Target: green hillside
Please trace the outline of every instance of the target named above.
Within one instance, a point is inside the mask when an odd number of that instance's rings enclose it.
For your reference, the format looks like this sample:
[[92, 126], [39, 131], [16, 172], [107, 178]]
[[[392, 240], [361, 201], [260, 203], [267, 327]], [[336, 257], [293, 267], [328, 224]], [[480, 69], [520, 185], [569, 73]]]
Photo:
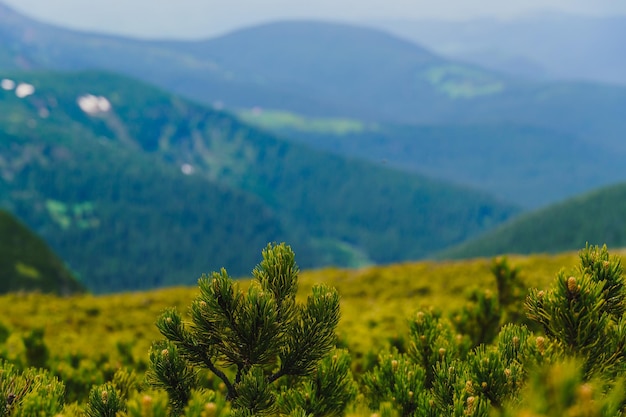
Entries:
[[[20, 100], [11, 92], [0, 92], [0, 157], [0, 171], [4, 180], [0, 183], [0, 204], [14, 213], [46, 239], [55, 250], [79, 275], [90, 291], [103, 292], [148, 288], [185, 283], [192, 284], [207, 269], [228, 263], [239, 274], [248, 273], [245, 263], [254, 264], [259, 256], [252, 253], [252, 247], [288, 236], [274, 213], [253, 196], [193, 175], [183, 175], [179, 166], [165, 163], [141, 151], [123, 131], [127, 128], [118, 118], [114, 120], [119, 136], [109, 133], [101, 118], [88, 116], [77, 106], [78, 95], [72, 90], [59, 94], [38, 84], [35, 94]], [[92, 89], [89, 83], [81, 85], [76, 78], [73, 84], [84, 94]], [[70, 84], [72, 76], [58, 78], [60, 89], [64, 89], [62, 80]], [[50, 86], [56, 77], [41, 75]], [[48, 109], [50, 115], [40, 117], [43, 108]], [[311, 254], [303, 244], [305, 257]]]
[[479, 125], [441, 124], [420, 126], [373, 123], [344, 118], [315, 118], [287, 112], [256, 109], [239, 111], [238, 115], [245, 121], [317, 148], [331, 151], [346, 156], [355, 156], [394, 167], [480, 188], [527, 208], [538, 208], [590, 190], [626, 179], [626, 166], [622, 162], [626, 157], [626, 152], [593, 144], [579, 135], [528, 125], [506, 124]]
[[[502, 203], [484, 193], [326, 153], [291, 143], [243, 124], [230, 115], [205, 108], [130, 79], [97, 72], [68, 74], [12, 73], [16, 81], [32, 83], [35, 93], [20, 100], [13, 91], [0, 91], [2, 150], [7, 178], [2, 191], [3, 206], [12, 210], [50, 242], [80, 275], [91, 290], [103, 291], [151, 287], [193, 281], [203, 272], [225, 266], [235, 275], [248, 274], [258, 257], [257, 248], [268, 241], [289, 240], [301, 254], [301, 264], [306, 267], [334, 264], [343, 266], [390, 262], [423, 257], [476, 235], [504, 221], [518, 211], [511, 205]], [[95, 108], [91, 114], [78, 105], [84, 100]], [[108, 103], [105, 110], [96, 107], [100, 101]]]
[[21, 291], [26, 292], [32, 292], [36, 291], [61, 295], [66, 295], [83, 291], [84, 287], [75, 278], [60, 259], [54, 254], [43, 240], [34, 234], [24, 225], [8, 212], [0, 209], [0, 277], [0, 293], [15, 292]]
[[152, 159], [136, 155], [118, 146], [100, 142], [86, 134], [70, 139], [64, 137], [68, 132], [43, 130], [40, 134], [13, 136], [3, 134], [0, 138], [1, 154], [16, 162], [4, 171], [13, 177], [3, 185], [2, 206], [12, 211], [49, 242], [55, 250], [78, 274], [90, 291], [105, 292], [149, 288], [185, 283], [192, 284], [203, 272], [222, 263], [231, 265], [238, 274], [245, 273], [243, 265], [257, 261], [249, 247], [284, 237], [279, 219], [261, 203], [248, 195], [213, 184], [196, 177], [189, 177]]
[[477, 238], [438, 254], [437, 258], [467, 258], [481, 256], [490, 256], [506, 253], [528, 254], [533, 253], [554, 253], [584, 247], [587, 242], [593, 245], [605, 244], [617, 248], [626, 246], [626, 183], [622, 183], [603, 188], [521, 216]]

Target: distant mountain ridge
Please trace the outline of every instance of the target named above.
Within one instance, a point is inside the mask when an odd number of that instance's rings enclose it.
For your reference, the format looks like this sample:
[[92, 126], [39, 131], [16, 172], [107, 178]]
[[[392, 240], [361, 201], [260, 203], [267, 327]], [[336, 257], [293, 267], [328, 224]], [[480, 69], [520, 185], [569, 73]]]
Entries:
[[373, 26], [427, 46], [442, 55], [452, 57], [507, 73], [520, 75], [532, 78], [582, 80], [626, 85], [626, 46], [622, 40], [626, 37], [626, 16], [587, 16], [559, 13], [536, 13], [530, 15], [500, 20], [483, 18], [456, 22], [430, 20], [406, 21], [388, 21], [370, 22]]
[[253, 27], [208, 40], [191, 42], [143, 41], [69, 31], [36, 22], [6, 9], [0, 17], [0, 69], [18, 68], [75, 70], [102, 69], [135, 77], [204, 103], [226, 108], [257, 107], [288, 110], [303, 114], [333, 117], [350, 117], [370, 121], [410, 124], [483, 124], [504, 123], [533, 126], [580, 136], [590, 142], [608, 148], [625, 149], [622, 132], [626, 130], [626, 121], [621, 111], [626, 105], [626, 88], [575, 82], [534, 82], [438, 56], [419, 46], [381, 31], [363, 27], [316, 22], [281, 22]]
[[[78, 70], [85, 69], [104, 69], [132, 76], [207, 103], [222, 100], [228, 107], [255, 106], [285, 109], [307, 113], [325, 111], [326, 115], [340, 115], [403, 122], [465, 121], [467, 115], [475, 121], [489, 121], [484, 107], [497, 110], [499, 104], [505, 105], [498, 117], [506, 116], [512, 122], [524, 122], [524, 109], [530, 105], [541, 111], [556, 112], [555, 107], [568, 101], [551, 102], [544, 97], [554, 95], [554, 87], [577, 102], [577, 84], [558, 85], [530, 83], [473, 65], [441, 57], [401, 38], [373, 28], [311, 21], [281, 22], [256, 26], [204, 41], [145, 41], [71, 31], [37, 22], [21, 15], [4, 6], [0, 11], [0, 40], [4, 41], [0, 69], [14, 67]], [[564, 114], [571, 117], [571, 109]], [[591, 110], [595, 103], [588, 103]]]

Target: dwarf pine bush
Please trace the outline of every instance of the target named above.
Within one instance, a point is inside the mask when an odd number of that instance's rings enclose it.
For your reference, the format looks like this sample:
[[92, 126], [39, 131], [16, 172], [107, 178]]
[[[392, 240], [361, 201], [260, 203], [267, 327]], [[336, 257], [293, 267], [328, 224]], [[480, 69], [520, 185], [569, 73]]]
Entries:
[[0, 360], [0, 417], [10, 416], [15, 417], [50, 416], [58, 415], [63, 406], [64, 385], [46, 371], [41, 369], [29, 368], [20, 372], [14, 365]]
[[521, 416], [526, 415], [549, 416], [606, 416], [621, 415], [625, 412], [626, 350], [626, 293], [620, 259], [609, 256], [607, 249], [588, 246], [580, 252], [580, 266], [571, 274], [559, 273], [549, 290], [530, 290], [524, 307], [529, 320], [544, 330], [536, 334], [520, 323], [504, 323], [501, 318], [522, 320], [512, 306], [520, 303], [520, 285], [518, 271], [501, 262], [492, 264], [492, 271], [496, 277], [498, 294], [475, 292], [473, 302], [449, 321], [431, 312], [419, 312], [410, 323], [409, 349], [407, 355], [394, 351], [380, 356], [378, 365], [363, 377], [362, 382], [370, 408], [380, 412], [390, 405], [399, 416]]
[[575, 357], [582, 361], [585, 376], [590, 377], [594, 374], [601, 373], [609, 377], [624, 372], [626, 348], [626, 322], [624, 316], [626, 305], [626, 290], [623, 279], [623, 269], [619, 258], [609, 256], [606, 246], [602, 248], [587, 246], [580, 254], [581, 263], [577, 274], [571, 275], [561, 272], [550, 289], [546, 291], [531, 290], [526, 304], [529, 317], [542, 325], [546, 335], [563, 349], [566, 355]]
[[299, 271], [295, 261], [295, 256], [289, 245], [267, 245], [263, 253], [263, 261], [253, 270], [254, 280], [245, 293], [230, 277], [225, 270], [199, 279], [200, 294], [190, 307], [191, 322], [184, 322], [182, 316], [174, 309], [166, 311], [157, 321], [157, 326], [166, 340], [155, 344], [150, 352], [151, 367], [149, 379], [153, 385], [167, 390], [174, 416], [180, 414], [198, 386], [196, 375], [199, 369], [210, 371], [224, 383], [233, 416], [258, 416], [279, 414], [340, 415], [356, 392], [350, 373], [350, 363], [345, 353], [339, 352], [333, 354], [336, 327], [339, 320], [339, 296], [335, 290], [325, 285], [314, 286], [305, 303], [297, 303], [296, 298]]

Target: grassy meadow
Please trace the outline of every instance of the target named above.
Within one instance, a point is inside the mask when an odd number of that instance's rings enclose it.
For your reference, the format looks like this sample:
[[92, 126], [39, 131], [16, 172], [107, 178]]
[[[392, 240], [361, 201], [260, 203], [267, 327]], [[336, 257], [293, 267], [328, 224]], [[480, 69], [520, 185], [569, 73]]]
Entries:
[[[553, 255], [509, 256], [505, 260], [485, 258], [457, 261], [426, 261], [351, 269], [330, 268], [300, 271], [297, 302], [305, 302], [316, 284], [325, 283], [339, 292], [341, 316], [337, 329], [337, 348], [331, 362], [349, 355], [347, 366], [354, 378], [352, 387], [344, 385], [346, 402], [339, 406], [348, 417], [423, 415], [436, 411], [432, 398], [437, 398], [437, 388], [426, 386], [429, 377], [450, 382], [448, 388], [456, 393], [442, 407], [455, 407], [466, 415], [487, 416], [490, 405], [498, 409], [499, 400], [492, 399], [496, 389], [503, 390], [494, 398], [508, 399], [511, 413], [519, 406], [537, 408], [532, 396], [546, 396], [546, 391], [532, 391], [533, 387], [562, 390], [567, 399], [556, 408], [548, 403], [544, 416], [555, 416], [593, 403], [597, 409], [616, 406], [611, 395], [592, 394], [590, 402], [578, 396], [576, 390], [591, 386], [578, 366], [566, 365], [569, 373], [561, 378], [557, 368], [547, 367], [545, 372], [536, 373], [536, 365], [560, 366], [567, 343], [536, 338], [525, 328], [494, 323], [490, 304], [503, 292], [514, 293], [497, 288], [495, 273], [499, 265], [517, 271], [515, 281], [509, 281], [512, 292], [521, 282], [524, 294], [517, 293], [518, 300], [528, 294], [527, 304], [541, 306], [545, 289], [548, 304], [560, 288], [584, 296], [595, 289], [585, 274], [577, 288], [575, 276], [581, 276], [581, 261], [586, 254], [603, 271], [615, 271], [623, 282], [619, 261], [626, 251], [611, 250], [611, 262], [597, 249]], [[151, 363], [156, 351], [167, 357], [168, 350], [160, 347], [150, 349], [154, 341], [163, 339], [155, 324], [165, 310], [174, 307], [189, 321], [189, 306], [201, 291], [196, 287], [173, 287], [149, 291], [99, 295], [82, 294], [63, 297], [36, 293], [11, 293], [0, 296], [0, 358], [6, 359], [0, 374], [16, 375], [12, 365], [26, 372], [42, 372], [61, 381], [66, 388], [54, 394], [57, 382], [41, 383], [20, 406], [28, 416], [28, 406], [39, 407], [53, 393], [61, 402], [47, 410], [61, 410], [64, 417], [108, 415], [91, 413], [101, 394], [102, 406], [107, 406], [106, 393], [113, 385], [127, 400], [123, 417], [137, 417], [179, 415], [182, 410], [168, 412], [167, 399], [171, 392], [155, 390], [147, 383], [153, 375]], [[622, 327], [590, 316], [583, 323], [594, 323], [599, 320], [608, 325], [606, 334], [594, 336], [581, 350], [591, 367], [595, 358], [604, 358], [599, 372], [608, 379], [589, 381], [594, 386], [609, 382], [611, 392], [620, 392], [619, 378], [624, 373], [619, 361], [614, 364], [604, 355], [626, 341], [619, 331]], [[232, 410], [225, 401], [230, 392], [229, 387], [209, 371], [198, 372], [198, 382], [204, 391], [196, 391], [183, 414], [187, 416], [228, 416]], [[408, 358], [455, 364], [463, 369], [458, 377], [439, 373], [437, 365], [410, 363]], [[420, 349], [432, 343], [439, 350], [432, 359], [420, 354]], [[589, 315], [594, 311], [575, 303], [568, 308], [582, 308], [578, 314]], [[500, 333], [495, 341], [482, 330], [492, 328]], [[245, 290], [252, 281], [242, 278], [235, 283]], [[506, 360], [508, 353], [523, 351], [525, 356]], [[519, 391], [523, 384], [519, 378], [538, 380]], [[14, 379], [0, 389], [10, 392]], [[573, 326], [580, 333], [593, 328]], [[506, 348], [508, 342], [517, 346], [511, 351]], [[492, 360], [495, 367], [482, 368]], [[583, 349], [605, 349], [595, 353]], [[427, 333], [426, 322], [434, 333]], [[459, 323], [463, 330], [453, 330]]]
[[[15, 360], [25, 353], [21, 337], [35, 329], [43, 329], [45, 343], [54, 362], [65, 359], [78, 360], [97, 358], [95, 362], [112, 369], [120, 365], [127, 365], [143, 371], [148, 364], [148, 351], [152, 341], [161, 338], [154, 324], [161, 312], [168, 307], [175, 307], [186, 315], [189, 304], [198, 294], [197, 287], [176, 287], [149, 291], [96, 296], [88, 295], [61, 297], [42, 294], [17, 293], [0, 296], [0, 324], [8, 329], [11, 334], [6, 343], [7, 356]], [[462, 307], [472, 289], [495, 289], [495, 282], [490, 272], [491, 258], [465, 261], [405, 263], [351, 270], [332, 268], [300, 272], [299, 294], [304, 299], [314, 284], [323, 282], [336, 288], [341, 296], [341, 318], [338, 328], [339, 344], [349, 349], [356, 363], [370, 351], [374, 354], [408, 333], [408, 321], [418, 310], [432, 307], [446, 314]], [[512, 256], [508, 258], [511, 266], [520, 268], [522, 278], [528, 287], [543, 288], [550, 283], [561, 268], [572, 269], [578, 261], [577, 252], [555, 255]], [[240, 284], [245, 287], [249, 281], [241, 279]]]

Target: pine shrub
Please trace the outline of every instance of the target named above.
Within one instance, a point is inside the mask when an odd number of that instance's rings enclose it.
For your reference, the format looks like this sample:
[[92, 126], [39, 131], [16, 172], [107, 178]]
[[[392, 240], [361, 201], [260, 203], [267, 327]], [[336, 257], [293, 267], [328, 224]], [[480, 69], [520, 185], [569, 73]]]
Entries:
[[63, 408], [64, 385], [45, 370], [34, 368], [29, 368], [20, 372], [14, 365], [0, 360], [0, 417], [17, 417], [48, 416], [57, 415]]
[[180, 413], [189, 400], [193, 389], [197, 387], [196, 372], [201, 369], [210, 371], [222, 381], [234, 416], [253, 416], [274, 415], [281, 412], [321, 415], [340, 415], [355, 393], [349, 372], [349, 362], [342, 353], [325, 361], [335, 345], [335, 330], [339, 320], [339, 296], [335, 290], [325, 285], [316, 285], [304, 303], [296, 302], [299, 270], [295, 262], [295, 256], [289, 245], [267, 245], [262, 253], [263, 261], [253, 270], [254, 280], [246, 292], [223, 270], [201, 278], [199, 282], [200, 294], [190, 307], [191, 322], [184, 322], [182, 316], [174, 309], [166, 311], [157, 321], [157, 326], [167, 341], [155, 343], [151, 353], [150, 380], [154, 386], [167, 390], [175, 414]]

